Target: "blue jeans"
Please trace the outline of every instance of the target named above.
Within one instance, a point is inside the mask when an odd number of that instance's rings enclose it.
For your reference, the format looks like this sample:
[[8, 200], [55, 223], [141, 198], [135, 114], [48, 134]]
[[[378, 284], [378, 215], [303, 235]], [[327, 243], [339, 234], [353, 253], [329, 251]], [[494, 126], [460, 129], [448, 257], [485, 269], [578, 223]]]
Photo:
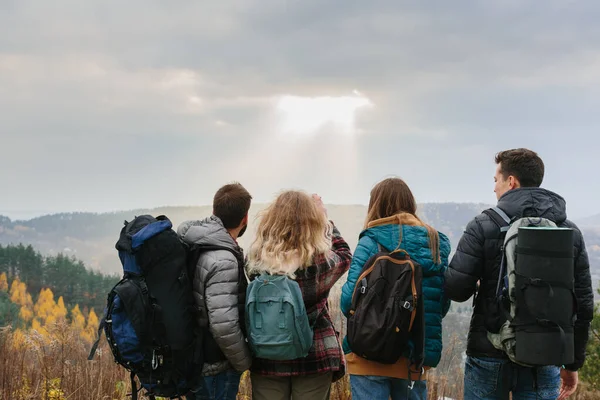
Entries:
[[[538, 367], [537, 370], [520, 366], [507, 360], [488, 358], [482, 358], [468, 357], [466, 361], [464, 383], [464, 400], [500, 400], [509, 399], [509, 392], [512, 392], [512, 400], [519, 400], [534, 399], [541, 400], [553, 400], [558, 397], [560, 386], [560, 369], [554, 366]], [[537, 376], [537, 394], [534, 388], [534, 372]]]
[[350, 380], [352, 396], [352, 400], [387, 400], [391, 397], [392, 400], [425, 400], [427, 397], [427, 392], [426, 381], [415, 381], [413, 389], [409, 389], [409, 381], [405, 379], [392, 378], [379, 376], [350, 375]]
[[241, 373], [233, 370], [229, 370], [213, 376], [204, 376], [204, 383], [197, 388], [193, 390], [191, 395], [186, 396], [187, 400], [235, 400], [238, 392], [241, 375]]

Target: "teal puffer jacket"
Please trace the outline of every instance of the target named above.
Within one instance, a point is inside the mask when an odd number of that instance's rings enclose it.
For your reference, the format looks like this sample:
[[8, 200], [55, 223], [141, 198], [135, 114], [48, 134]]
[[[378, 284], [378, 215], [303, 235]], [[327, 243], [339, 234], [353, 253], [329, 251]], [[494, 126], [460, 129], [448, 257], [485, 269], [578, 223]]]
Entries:
[[[426, 325], [425, 342], [425, 366], [436, 367], [440, 361], [442, 349], [442, 320], [450, 308], [450, 300], [444, 296], [444, 274], [448, 266], [448, 259], [451, 246], [448, 238], [444, 234], [439, 233], [440, 252], [441, 264], [434, 263], [429, 245], [429, 238], [427, 228], [423, 226], [402, 225], [402, 241], [400, 247], [408, 252], [412, 259], [422, 266], [423, 274], [423, 289], [425, 321]], [[353, 257], [347, 280], [342, 289], [341, 304], [341, 309], [345, 316], [348, 317], [355, 285], [363, 266], [370, 257], [378, 252], [378, 243], [389, 251], [397, 248], [400, 237], [400, 225], [396, 223], [390, 223], [369, 228], [361, 232], [358, 244]], [[347, 355], [351, 351], [346, 338], [344, 338], [344, 350]]]

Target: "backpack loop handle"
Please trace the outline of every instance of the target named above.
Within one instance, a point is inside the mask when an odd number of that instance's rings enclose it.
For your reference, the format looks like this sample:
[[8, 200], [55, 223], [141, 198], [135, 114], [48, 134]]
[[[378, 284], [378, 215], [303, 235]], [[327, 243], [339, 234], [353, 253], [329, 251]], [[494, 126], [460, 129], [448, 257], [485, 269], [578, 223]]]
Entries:
[[389, 254], [399, 254], [403, 255], [406, 259], [410, 259], [410, 256], [406, 250], [402, 249], [397, 249], [393, 251]]
[[400, 248], [400, 245], [398, 245], [398, 247], [392, 251], [390, 252], [379, 243], [377, 243], [379, 253], [380, 252], [389, 252], [390, 256], [392, 254], [402, 254], [406, 257], [404, 258], [410, 259], [410, 256], [406, 250]]
[[280, 313], [279, 311], [280, 316], [279, 327], [280, 329], [284, 329], [286, 326], [284, 307], [284, 302], [282, 297], [280, 300]]

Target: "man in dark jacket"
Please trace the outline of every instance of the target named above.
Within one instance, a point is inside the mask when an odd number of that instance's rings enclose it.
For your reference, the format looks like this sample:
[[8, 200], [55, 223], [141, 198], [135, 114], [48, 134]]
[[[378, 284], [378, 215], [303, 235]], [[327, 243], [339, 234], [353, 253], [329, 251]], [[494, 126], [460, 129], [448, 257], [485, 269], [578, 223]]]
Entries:
[[503, 241], [503, 236], [498, 225], [485, 213], [478, 215], [467, 226], [445, 276], [445, 291], [448, 298], [463, 303], [476, 293], [468, 338], [465, 372], [465, 399], [507, 399], [509, 391], [513, 393], [513, 398], [562, 399], [573, 393], [577, 387], [578, 377], [577, 371], [584, 363], [589, 328], [593, 315], [593, 295], [588, 258], [583, 238], [577, 226], [566, 218], [566, 201], [559, 195], [540, 187], [544, 174], [544, 163], [535, 152], [525, 149], [514, 149], [501, 152], [496, 155], [495, 193], [498, 199], [497, 206], [512, 219], [524, 217], [544, 217], [560, 226], [574, 229], [574, 282], [578, 308], [574, 334], [575, 362], [562, 368], [554, 367], [526, 368], [510, 362], [505, 354], [494, 347], [487, 338], [487, 332], [490, 326], [496, 326], [501, 317], [497, 307], [496, 294]]
[[209, 334], [205, 336], [204, 349], [205, 364], [202, 373], [204, 377], [204, 386], [194, 390], [195, 394], [192, 400], [235, 400], [242, 372], [250, 368], [252, 358], [245, 336], [244, 307], [247, 282], [244, 272], [244, 253], [237, 243], [237, 238], [241, 237], [245, 231], [248, 223], [248, 214], [252, 197], [242, 185], [236, 183], [223, 186], [215, 194], [213, 202], [213, 215], [203, 220], [183, 222], [178, 229], [178, 233], [184, 242], [201, 246], [208, 246], [214, 249], [201, 252], [194, 275], [193, 288], [198, 317], [198, 322], [201, 328], [208, 328]]

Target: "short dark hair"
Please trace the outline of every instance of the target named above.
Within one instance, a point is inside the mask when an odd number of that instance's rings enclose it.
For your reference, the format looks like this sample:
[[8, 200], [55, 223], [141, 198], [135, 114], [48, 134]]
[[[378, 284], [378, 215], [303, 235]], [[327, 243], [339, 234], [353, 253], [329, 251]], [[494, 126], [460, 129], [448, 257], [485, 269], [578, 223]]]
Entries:
[[238, 227], [243, 219], [247, 214], [250, 208], [252, 196], [249, 193], [240, 183], [235, 182], [221, 187], [215, 194], [213, 200], [213, 214], [220, 219], [226, 229], [232, 229]]
[[517, 179], [522, 187], [539, 187], [542, 183], [545, 171], [544, 164], [542, 160], [537, 153], [531, 150], [523, 148], [519, 148], [502, 151], [495, 155], [495, 160], [496, 164], [500, 164], [500, 170], [505, 179], [512, 175]]

